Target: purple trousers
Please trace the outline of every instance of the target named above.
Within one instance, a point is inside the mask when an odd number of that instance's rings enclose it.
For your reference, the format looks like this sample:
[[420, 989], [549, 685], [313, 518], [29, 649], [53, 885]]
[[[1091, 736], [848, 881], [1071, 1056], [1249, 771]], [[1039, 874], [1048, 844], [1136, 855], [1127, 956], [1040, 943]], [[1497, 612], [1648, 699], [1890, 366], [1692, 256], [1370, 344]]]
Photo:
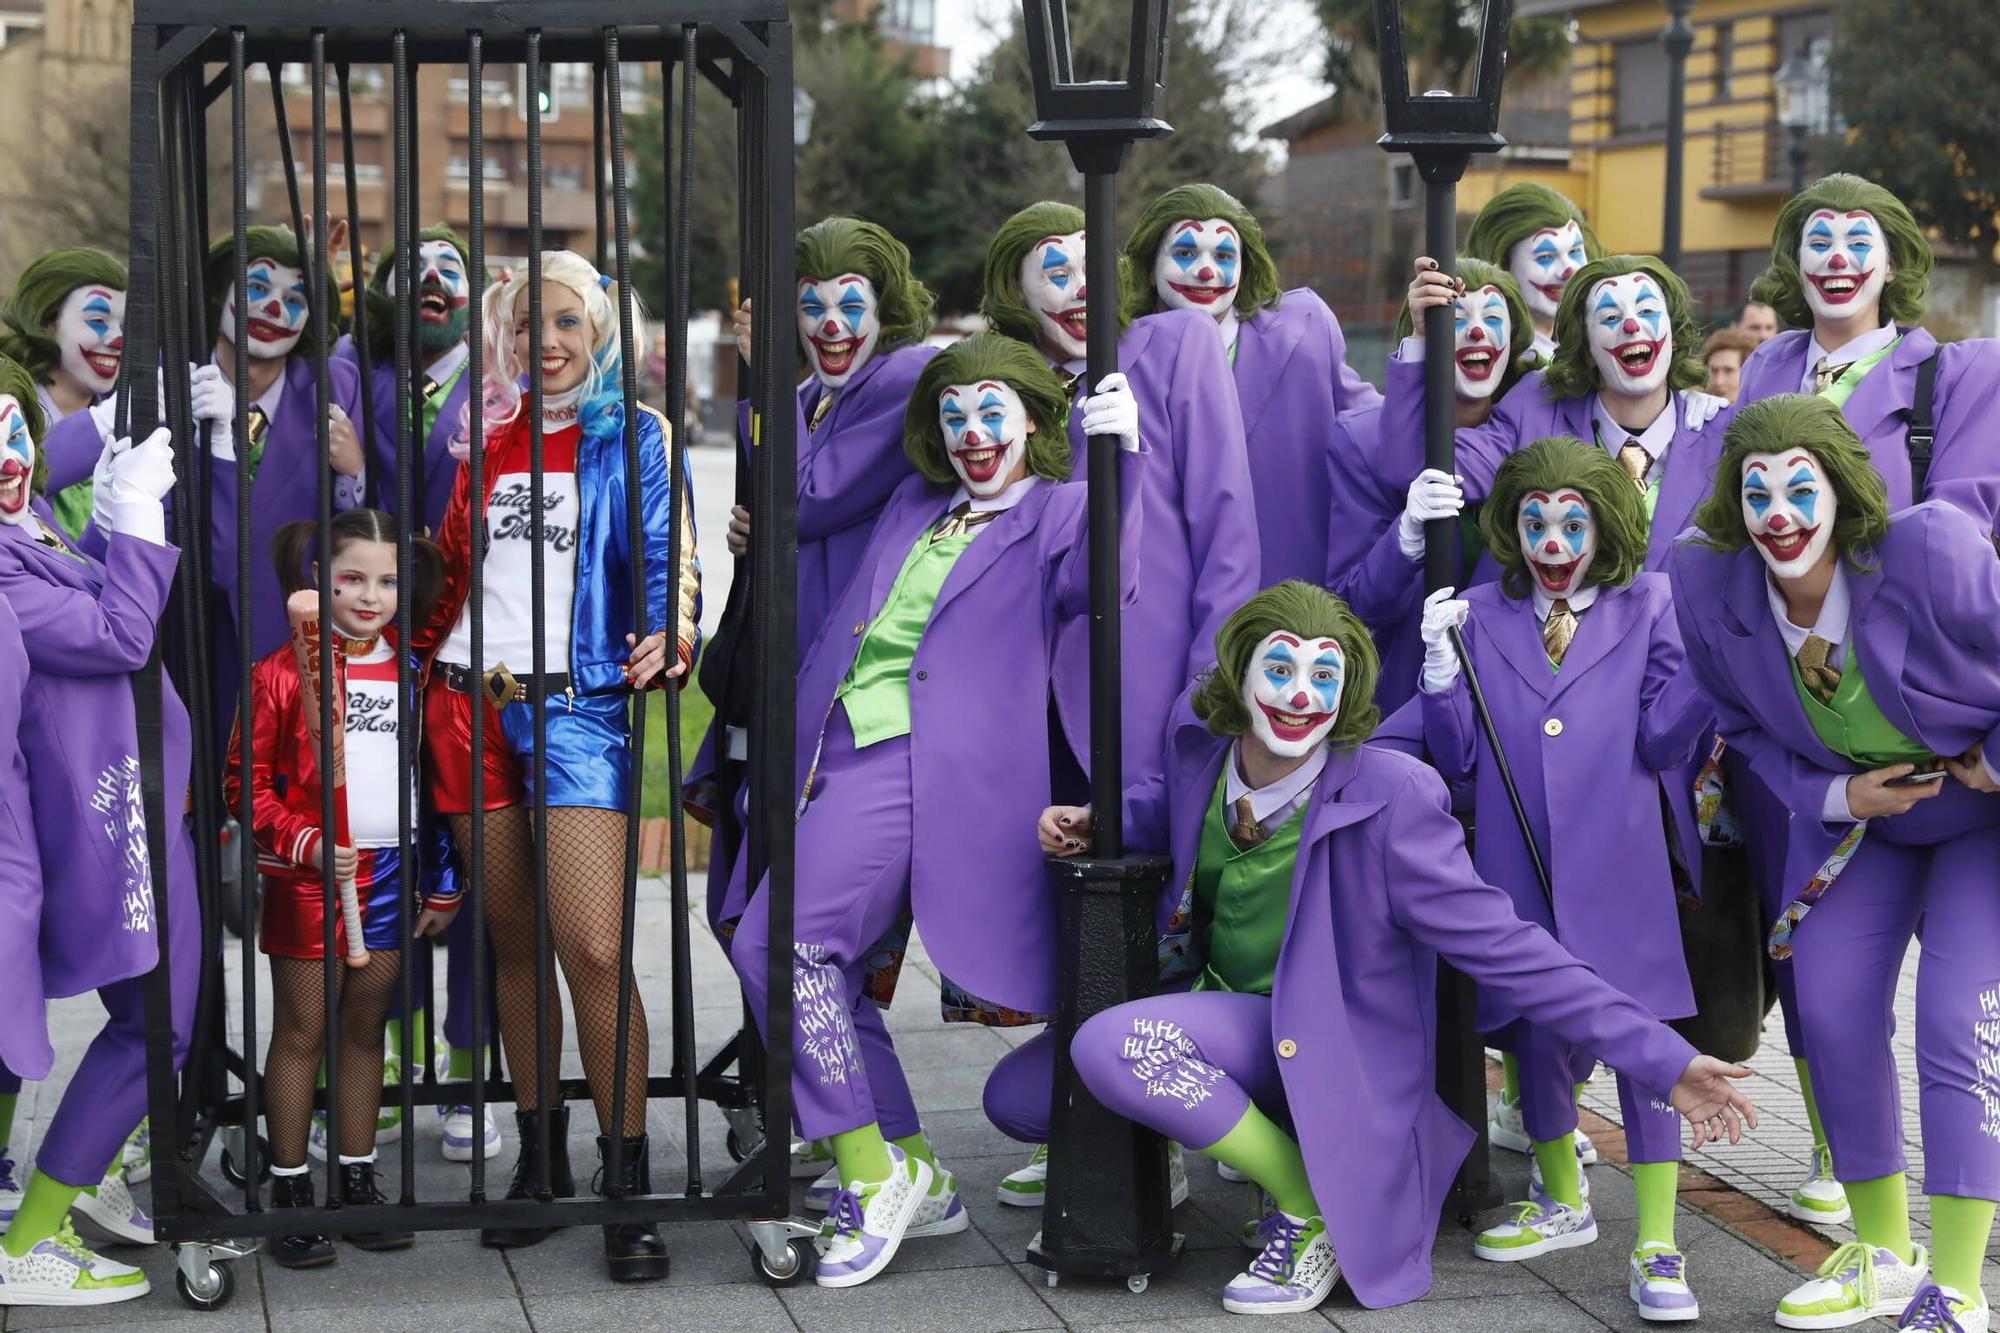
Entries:
[[[877, 1122], [888, 1138], [917, 1133], [918, 1122], [908, 1086], [880, 1011], [863, 994], [866, 960], [872, 947], [906, 909], [910, 900], [911, 796], [908, 736], [893, 738], [857, 751], [844, 709], [837, 704], [828, 720], [814, 784], [815, 794], [797, 823], [795, 838], [795, 897], [791, 969], [794, 999], [792, 1080], [796, 1123], [802, 1136], [818, 1139]], [[769, 878], [753, 893], [730, 947], [752, 1014], [762, 1028], [766, 1011], [770, 957]]]
[[[1758, 894], [1766, 927], [1781, 915], [1794, 891], [1804, 886], [1786, 884], [1783, 877], [1790, 812], [1735, 750], [1725, 750], [1723, 765], [1729, 798], [1743, 836], [1753, 886]], [[1796, 1055], [1802, 1056], [1804, 1049], [1791, 959], [1774, 960], [1771, 965], [1789, 1048]]]
[[[1531, 1140], [1549, 1142], [1568, 1137], [1578, 1126], [1575, 1084], [1588, 1077], [1597, 1060], [1593, 1054], [1562, 1041], [1546, 1029], [1518, 1019], [1489, 1034], [1494, 1045], [1514, 1053], [1518, 1068], [1524, 1126]], [[1630, 1163], [1668, 1162], [1681, 1160], [1680, 1116], [1671, 1105], [1621, 1074], [1616, 1079]]]
[[990, 1122], [1010, 1137], [1027, 1144], [1047, 1143], [1050, 1134], [1056, 1041], [1053, 1028], [1048, 1028], [1012, 1050], [997, 1063], [983, 1088], [983, 1108]]
[[1270, 997], [1221, 991], [1154, 996], [1117, 1005], [1087, 1020], [1078, 1030], [1070, 1048], [1079, 1078], [1109, 1110], [1199, 1151], [1214, 1144], [1238, 1124], [1252, 1104], [1289, 1133], [1291, 1122], [1271, 1035]]

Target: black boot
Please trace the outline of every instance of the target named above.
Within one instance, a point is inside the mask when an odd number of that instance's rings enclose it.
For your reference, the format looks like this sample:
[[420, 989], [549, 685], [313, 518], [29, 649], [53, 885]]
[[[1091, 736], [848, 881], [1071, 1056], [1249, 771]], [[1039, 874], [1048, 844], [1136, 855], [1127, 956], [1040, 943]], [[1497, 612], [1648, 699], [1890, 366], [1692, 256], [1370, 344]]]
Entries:
[[[326, 1236], [314, 1233], [279, 1236], [272, 1243], [268, 1252], [275, 1263], [282, 1267], [300, 1269], [327, 1266], [335, 1261], [336, 1253], [332, 1242]], [[273, 1209], [306, 1209], [314, 1207], [315, 1199], [312, 1176], [309, 1171], [294, 1175], [272, 1174], [271, 1200]]]
[[[574, 1197], [575, 1188], [567, 1150], [569, 1112], [567, 1106], [546, 1110], [516, 1110], [519, 1149], [512, 1180], [504, 1199], [534, 1199], [537, 1185], [539, 1153], [538, 1129], [544, 1115], [548, 1118], [550, 1136], [548, 1182], [554, 1198]], [[558, 1228], [551, 1226], [525, 1226], [509, 1228], [491, 1228], [480, 1231], [481, 1243], [489, 1247], [523, 1247], [537, 1244]]]
[[[607, 1224], [603, 1228], [605, 1252], [612, 1280], [624, 1282], [664, 1279], [669, 1272], [669, 1260], [664, 1243], [652, 1221]], [[601, 1134], [597, 1140], [601, 1164], [593, 1189], [600, 1196], [641, 1196], [651, 1194], [648, 1136], [623, 1137], [619, 1175], [615, 1183], [611, 1176], [611, 1139]]]
[[[373, 1162], [342, 1163], [339, 1170], [342, 1202], [351, 1206], [387, 1205], [388, 1201], [375, 1182]], [[345, 1239], [357, 1248], [368, 1251], [387, 1251], [407, 1248], [414, 1243], [413, 1231], [398, 1230], [347, 1233]]]

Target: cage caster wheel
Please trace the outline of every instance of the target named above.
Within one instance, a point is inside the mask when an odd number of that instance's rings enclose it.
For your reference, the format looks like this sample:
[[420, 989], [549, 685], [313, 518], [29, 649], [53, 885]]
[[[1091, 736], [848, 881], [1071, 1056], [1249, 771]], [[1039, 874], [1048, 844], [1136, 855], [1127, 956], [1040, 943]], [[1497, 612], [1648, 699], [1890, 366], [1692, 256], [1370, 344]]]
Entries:
[[1048, 1288], [1054, 1289], [1058, 1287], [1060, 1282], [1060, 1274], [1053, 1270], [1045, 1271], [1045, 1283]]
[[[219, 1164], [223, 1176], [233, 1185], [240, 1187], [247, 1183], [247, 1177], [240, 1154], [241, 1137], [240, 1132], [226, 1139], [221, 1149]], [[269, 1179], [269, 1168], [270, 1160], [267, 1140], [261, 1134], [258, 1138], [257, 1160], [258, 1166], [258, 1182], [262, 1184]]]
[[1126, 1283], [1128, 1290], [1133, 1294], [1143, 1294], [1149, 1287], [1149, 1274], [1136, 1274], [1128, 1277]]
[[187, 1272], [177, 1270], [175, 1274], [175, 1286], [180, 1299], [190, 1308], [200, 1311], [215, 1311], [227, 1306], [233, 1298], [235, 1287], [235, 1276], [232, 1266], [226, 1263], [209, 1263], [204, 1265], [204, 1271], [191, 1278]]
[[769, 1287], [778, 1288], [800, 1286], [810, 1281], [816, 1269], [818, 1256], [816, 1249], [809, 1239], [794, 1236], [785, 1245], [782, 1259], [774, 1262], [761, 1245], [752, 1244], [751, 1251], [752, 1266], [759, 1280]]
[[761, 1137], [746, 1139], [737, 1128], [731, 1127], [728, 1131], [726, 1139], [726, 1150], [734, 1161], [741, 1162], [753, 1155], [761, 1145]]

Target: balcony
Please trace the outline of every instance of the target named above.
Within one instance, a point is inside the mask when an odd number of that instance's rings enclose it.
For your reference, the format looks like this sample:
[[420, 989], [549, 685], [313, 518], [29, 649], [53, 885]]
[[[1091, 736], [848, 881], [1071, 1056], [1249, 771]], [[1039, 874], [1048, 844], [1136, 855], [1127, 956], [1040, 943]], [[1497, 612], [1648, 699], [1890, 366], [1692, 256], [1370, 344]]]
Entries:
[[[1773, 118], [1715, 126], [1708, 177], [1700, 192], [1701, 198], [1715, 200], [1742, 200], [1778, 198], [1791, 194], [1793, 173], [1788, 131]], [[1825, 170], [1827, 137], [1815, 136], [1807, 141], [1805, 176], [1809, 181]]]

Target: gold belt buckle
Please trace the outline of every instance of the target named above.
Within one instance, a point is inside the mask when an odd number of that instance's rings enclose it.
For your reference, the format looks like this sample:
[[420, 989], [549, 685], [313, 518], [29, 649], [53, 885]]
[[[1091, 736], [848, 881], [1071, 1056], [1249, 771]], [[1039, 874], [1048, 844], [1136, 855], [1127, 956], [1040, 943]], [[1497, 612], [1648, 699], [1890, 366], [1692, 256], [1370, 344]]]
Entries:
[[501, 662], [482, 676], [482, 690], [493, 707], [498, 710], [508, 703], [518, 700], [524, 692], [505, 664]]

